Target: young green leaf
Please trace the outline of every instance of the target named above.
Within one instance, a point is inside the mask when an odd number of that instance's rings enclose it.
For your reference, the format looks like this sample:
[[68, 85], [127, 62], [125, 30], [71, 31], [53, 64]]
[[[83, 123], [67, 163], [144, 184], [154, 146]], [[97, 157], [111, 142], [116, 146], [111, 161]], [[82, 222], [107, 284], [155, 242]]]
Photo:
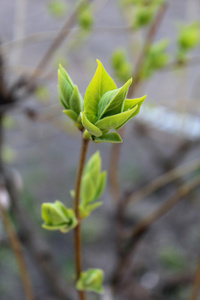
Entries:
[[129, 87], [132, 81], [132, 79], [129, 79], [121, 88], [111, 91], [109, 91], [103, 95], [99, 102], [98, 107], [98, 119], [100, 119], [103, 117], [109, 116], [112, 115], [117, 114], [123, 111], [124, 100], [125, 100], [128, 90]]
[[105, 188], [107, 176], [107, 172], [105, 171], [100, 174], [99, 182], [98, 186], [96, 190], [96, 194], [94, 198], [93, 197], [93, 201], [97, 201], [95, 200], [99, 199], [103, 192]]
[[72, 95], [74, 87], [73, 83], [70, 78], [66, 71], [60, 65], [60, 69], [58, 71], [58, 79], [61, 95], [62, 93], [62, 99], [64, 99], [64, 104], [65, 102], [67, 106], [70, 107], [70, 103], [69, 103], [71, 95]]
[[97, 117], [98, 111], [98, 104], [102, 96], [107, 92], [111, 90], [113, 90], [117, 88], [115, 83], [111, 77], [109, 75], [104, 68], [102, 64], [99, 60], [97, 60], [98, 66], [95, 74], [86, 91], [84, 101], [84, 108], [85, 112], [89, 115], [96, 115]]
[[85, 112], [81, 112], [81, 115], [82, 123], [85, 129], [86, 128], [90, 134], [98, 137], [102, 135], [102, 134], [101, 130], [89, 121], [87, 117]]
[[112, 133], [107, 133], [101, 135], [103, 136], [99, 137], [95, 137], [94, 140], [94, 141], [99, 143], [100, 142], [118, 143], [124, 142], [123, 141], [118, 133], [114, 132], [110, 132]]
[[74, 88], [73, 92], [70, 99], [70, 108], [79, 115], [83, 107], [82, 102], [83, 104], [83, 99], [81, 99], [81, 96], [78, 89], [77, 85], [75, 85]]
[[93, 183], [92, 177], [89, 172], [86, 174], [85, 174], [82, 180], [81, 189], [81, 202], [83, 205], [84, 206], [93, 201], [93, 200], [95, 196], [96, 188], [94, 184]]
[[117, 127], [123, 124], [124, 124], [137, 108], [139, 106], [135, 106], [134, 108], [125, 112], [120, 113], [112, 116], [106, 117], [96, 122], [95, 125], [102, 130], [107, 129], [112, 129]]
[[70, 118], [74, 121], [76, 122], [78, 117], [78, 116], [73, 110], [69, 109], [65, 110], [62, 111]]

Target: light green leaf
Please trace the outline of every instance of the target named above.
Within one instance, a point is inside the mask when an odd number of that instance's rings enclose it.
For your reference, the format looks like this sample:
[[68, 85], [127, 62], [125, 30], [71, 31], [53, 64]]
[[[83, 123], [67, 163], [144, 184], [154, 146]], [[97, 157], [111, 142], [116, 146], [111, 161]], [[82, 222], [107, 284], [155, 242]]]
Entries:
[[100, 119], [103, 117], [109, 116], [112, 115], [117, 114], [123, 111], [123, 107], [126, 96], [127, 95], [128, 89], [132, 81], [132, 79], [129, 79], [122, 87], [118, 89], [113, 91], [109, 91], [103, 95], [99, 102], [98, 107], [98, 119]]
[[67, 102], [66, 103], [62, 93], [59, 85], [58, 84], [58, 88], [59, 98], [61, 103], [65, 109], [69, 109], [69, 106]]
[[93, 200], [93, 201], [97, 201], [95, 200], [99, 199], [103, 192], [105, 188], [107, 176], [107, 172], [105, 171], [100, 174], [100, 178], [98, 187], [96, 191], [96, 194]]
[[92, 291], [96, 292], [101, 294], [103, 291], [102, 284], [104, 275], [102, 270], [98, 269], [89, 269], [85, 272], [81, 272], [80, 277], [77, 282], [76, 287], [78, 290], [83, 291], [85, 290]]
[[113, 129], [123, 124], [133, 113], [137, 108], [139, 106], [135, 106], [134, 108], [125, 112], [117, 114], [112, 116], [106, 117], [98, 121], [97, 121], [95, 125], [100, 129], [102, 130], [107, 129]]
[[69, 109], [65, 110], [62, 111], [70, 118], [74, 121], [76, 122], [78, 117], [78, 116], [73, 110]]
[[87, 208], [86, 206], [87, 211], [91, 213], [93, 211], [99, 207], [104, 203], [100, 202], [96, 202], [98, 203], [94, 203], [87, 205]]
[[100, 137], [95, 137], [94, 140], [96, 142], [104, 142], [115, 143], [119, 143], [123, 142], [123, 141], [118, 133], [114, 132], [112, 132], [110, 133], [104, 134]]
[[146, 99], [146, 95], [144, 96], [139, 98], [131, 99], [126, 99], [125, 102], [123, 111], [126, 111], [133, 108], [134, 106], [138, 105], [138, 110], [142, 104], [145, 100]]
[[131, 119], [136, 116], [139, 112], [142, 104], [145, 100], [146, 99], [146, 95], [140, 98], [132, 99], [126, 99], [125, 103], [124, 110], [127, 109], [129, 109], [135, 107], [135, 103], [138, 107], [137, 108], [129, 118], [122, 124], [116, 128], [116, 130], [120, 129], [123, 126]]
[[97, 153], [94, 153], [87, 163], [84, 169], [84, 174], [90, 173], [92, 177], [95, 177], [99, 175], [101, 170], [101, 160], [99, 151], [95, 152]]
[[[71, 95], [72, 95], [74, 87], [74, 85], [71, 79], [67, 73], [61, 65], [60, 64], [60, 69], [58, 71], [58, 80], [60, 89], [62, 96], [62, 98], [66, 104], [67, 107], [70, 107], [70, 103], [69, 103]], [[63, 101], [62, 102], [63, 104]]]
[[85, 94], [84, 103], [84, 108], [86, 113], [90, 115], [96, 115], [97, 117], [98, 104], [102, 96], [108, 91], [116, 89], [117, 87], [113, 80], [108, 74], [99, 60], [97, 60], [98, 66], [96, 72], [87, 89]]
[[70, 99], [70, 108], [79, 115], [82, 110], [82, 106], [83, 100], [79, 92], [77, 85], [75, 85], [74, 88], [73, 92]]
[[91, 204], [84, 206], [80, 205], [79, 207], [80, 215], [81, 219], [84, 219], [90, 215], [92, 211], [93, 211], [99, 207], [103, 204], [102, 202], [99, 202]]
[[91, 176], [90, 173], [88, 173], [83, 176], [83, 177], [81, 185], [81, 205], [83, 205], [84, 206], [93, 201], [95, 194], [96, 190]]
[[89, 121], [85, 113], [83, 112], [81, 112], [81, 116], [82, 122], [83, 127], [87, 129], [90, 134], [98, 137], [102, 135], [102, 134], [101, 130]]
[[72, 80], [66, 71], [62, 66], [63, 65], [59, 64], [59, 69], [62, 75], [68, 82], [71, 86], [73, 88], [74, 88], [74, 84]]

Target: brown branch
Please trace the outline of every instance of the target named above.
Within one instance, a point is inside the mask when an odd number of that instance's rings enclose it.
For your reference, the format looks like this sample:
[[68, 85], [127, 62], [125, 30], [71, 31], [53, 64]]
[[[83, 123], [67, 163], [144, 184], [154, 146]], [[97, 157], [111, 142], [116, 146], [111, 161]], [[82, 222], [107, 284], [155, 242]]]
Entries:
[[136, 240], [134, 239], [138, 237], [144, 232], [158, 219], [164, 215], [176, 204], [185, 196], [194, 189], [199, 186], [200, 182], [200, 177], [195, 177], [195, 178], [189, 181], [189, 183], [184, 184], [180, 189], [159, 208], [153, 213], [150, 215], [135, 227], [129, 235], [129, 243], [130, 245]]
[[29, 253], [33, 259], [36, 266], [43, 276], [48, 286], [51, 290], [52, 296], [55, 294], [56, 300], [66, 300], [70, 299], [69, 292], [65, 281], [59, 272], [57, 264], [51, 251], [50, 247], [41, 235], [41, 234], [32, 221], [31, 217], [28, 211], [25, 210], [22, 203], [17, 190], [15, 186], [15, 181], [12, 173], [8, 170], [4, 170], [3, 175], [5, 183], [5, 186], [9, 194], [10, 199], [12, 204], [11, 209], [14, 215], [19, 226], [19, 234], [22, 244], [28, 249]]
[[[3, 223], [9, 239], [12, 249], [17, 261], [20, 273], [23, 286], [26, 297], [27, 300], [35, 300], [34, 295], [32, 287], [31, 281], [27, 267], [25, 260], [24, 254], [22, 249], [21, 244], [16, 234], [12, 224], [6, 210], [4, 208], [2, 204], [0, 198], [0, 213], [2, 217]], [[2, 177], [3, 169], [2, 153], [3, 141], [3, 124], [2, 126], [3, 119], [3, 115], [0, 115], [0, 177], [1, 175], [0, 182], [0, 196], [3, 189], [7, 190], [4, 186], [4, 181], [3, 183], [4, 178]], [[2, 83], [4, 77], [3, 70], [0, 71], [2, 71], [1, 77]]]
[[[82, 261], [81, 240], [81, 227], [79, 209], [80, 193], [82, 176], [84, 168], [89, 141], [83, 138], [79, 164], [78, 169], [76, 181], [75, 190], [74, 208], [76, 216], [79, 222], [77, 226], [75, 227], [74, 231], [75, 251], [76, 275], [76, 280], [78, 280], [81, 272], [82, 270]], [[78, 291], [80, 300], [86, 300], [86, 296], [85, 291]]]
[[[136, 64], [136, 67], [134, 68], [134, 72], [132, 76], [133, 78], [133, 83], [130, 87], [128, 93], [128, 98], [134, 97], [133, 96], [140, 82], [140, 75], [144, 59], [145, 59], [146, 54], [154, 39], [161, 23], [163, 19], [164, 15], [166, 11], [167, 5], [164, 3], [158, 11], [156, 15], [154, 20], [150, 26], [146, 36], [143, 48]], [[120, 152], [121, 144], [113, 144], [111, 149], [110, 162], [110, 168], [109, 176], [111, 193], [115, 203], [119, 203], [119, 180], [118, 176], [119, 176], [118, 172], [119, 166]], [[120, 130], [120, 133], [123, 137], [124, 128], [126, 127], [124, 127]]]
[[177, 179], [199, 168], [200, 168], [200, 160], [196, 160], [189, 163], [179, 167], [175, 168], [174, 169], [170, 171], [165, 173], [157, 178], [156, 179], [140, 189], [136, 191], [131, 191], [125, 199], [123, 199], [123, 206], [129, 205], [130, 203], [135, 204], [149, 195], [153, 193], [164, 186]]
[[193, 190], [200, 185], [200, 177], [195, 177], [194, 179], [190, 180], [190, 182], [183, 185], [179, 190], [153, 213], [148, 216], [142, 221], [137, 225], [134, 228], [131, 232], [124, 237], [125, 243], [122, 248], [119, 261], [115, 271], [112, 281], [115, 288], [118, 285], [121, 279], [122, 274], [124, 274], [130, 263], [130, 259], [133, 259], [133, 254], [138, 244], [143, 236], [153, 223], [163, 216], [188, 194]]
[[23, 285], [24, 290], [26, 297], [27, 300], [33, 300], [35, 299], [29, 274], [25, 260], [23, 251], [19, 240], [8, 215], [7, 212], [0, 203], [0, 211], [5, 229], [9, 238], [10, 243], [18, 264], [20, 274]]
[[197, 269], [194, 282], [192, 293], [190, 300], [198, 300], [198, 297], [200, 289], [200, 254], [199, 257], [197, 267]]
[[71, 28], [74, 24], [76, 20], [77, 16], [78, 13], [85, 4], [85, 3], [89, 3], [94, 0], [83, 0], [78, 3], [78, 4], [73, 12], [69, 18], [62, 27], [56, 36], [51, 45], [47, 50], [43, 57], [41, 59], [33, 72], [27, 80], [24, 76], [20, 77], [14, 84], [11, 88], [10, 90], [10, 94], [14, 94], [15, 90], [25, 85], [28, 89], [29, 94], [32, 90], [36, 89], [34, 88], [35, 82], [35, 78], [41, 75], [52, 57], [61, 44], [65, 38], [69, 35], [70, 31], [66, 29]]
[[162, 22], [167, 8], [167, 4], [165, 2], [158, 11], [156, 15], [154, 20], [150, 26], [147, 33], [143, 47], [143, 48], [136, 64], [136, 67], [134, 68], [133, 79], [133, 83], [130, 87], [128, 92], [128, 96], [129, 98], [132, 97], [140, 81], [140, 75], [144, 60], [149, 49], [149, 48], [153, 42], [161, 23]]

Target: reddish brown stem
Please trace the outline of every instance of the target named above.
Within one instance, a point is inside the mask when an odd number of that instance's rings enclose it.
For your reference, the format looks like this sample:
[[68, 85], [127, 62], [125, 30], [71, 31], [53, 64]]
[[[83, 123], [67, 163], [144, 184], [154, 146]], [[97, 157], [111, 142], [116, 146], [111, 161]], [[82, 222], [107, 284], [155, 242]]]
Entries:
[[[79, 222], [75, 229], [74, 230], [75, 250], [75, 254], [76, 274], [76, 279], [77, 281], [79, 277], [82, 270], [82, 261], [81, 240], [81, 227], [79, 210], [80, 194], [82, 176], [84, 168], [86, 157], [89, 141], [89, 140], [84, 139], [83, 138], [81, 151], [79, 164], [76, 181], [75, 190], [74, 208], [76, 216]], [[86, 300], [86, 295], [84, 291], [79, 291], [79, 299], [82, 300]]]

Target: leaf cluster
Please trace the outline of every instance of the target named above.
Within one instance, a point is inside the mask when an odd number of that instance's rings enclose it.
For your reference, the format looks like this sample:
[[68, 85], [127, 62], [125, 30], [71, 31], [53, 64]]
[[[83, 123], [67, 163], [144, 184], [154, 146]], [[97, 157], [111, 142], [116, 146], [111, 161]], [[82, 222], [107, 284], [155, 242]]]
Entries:
[[59, 230], [63, 233], [65, 233], [71, 230], [76, 227], [77, 223], [78, 223], [73, 210], [72, 209], [68, 209], [63, 203], [57, 200], [56, 199], [55, 203], [43, 203], [42, 206], [42, 217], [44, 221], [42, 227], [48, 230]]
[[66, 109], [64, 111], [75, 123], [80, 130], [84, 130], [84, 138], [92, 140], [96, 142], [104, 142], [119, 143], [123, 141], [117, 132], [108, 132], [111, 130], [118, 130], [123, 126], [131, 119], [139, 113], [140, 108], [146, 97], [147, 96], [135, 99], [126, 99], [129, 87], [132, 82], [131, 78], [120, 88], [117, 87], [114, 81], [106, 71], [101, 62], [97, 60], [98, 64], [97, 70], [86, 91], [84, 99], [84, 103], [78, 89], [78, 87], [74, 85], [71, 79], [65, 70], [60, 65], [60, 69], [58, 72], [59, 85], [58, 87], [60, 99], [61, 102]]
[[103, 292], [102, 284], [104, 275], [102, 270], [100, 269], [89, 269], [86, 271], [81, 273], [79, 280], [77, 281], [76, 288], [81, 291], [87, 290], [90, 291], [91, 291], [102, 294]]

